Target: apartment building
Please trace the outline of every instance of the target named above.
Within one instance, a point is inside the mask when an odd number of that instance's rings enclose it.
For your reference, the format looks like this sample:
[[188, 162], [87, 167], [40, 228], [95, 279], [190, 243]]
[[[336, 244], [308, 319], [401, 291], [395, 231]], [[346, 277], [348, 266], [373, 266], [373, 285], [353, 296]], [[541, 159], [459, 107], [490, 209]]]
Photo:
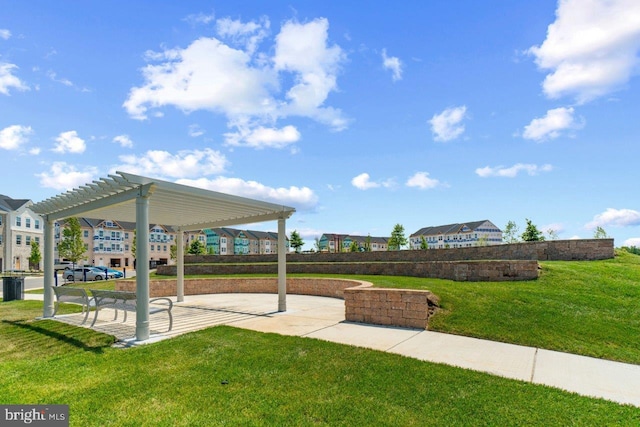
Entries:
[[503, 240], [502, 231], [494, 224], [488, 220], [482, 220], [471, 222], [425, 227], [412, 234], [409, 239], [411, 249], [421, 249], [423, 240], [426, 241], [428, 249], [460, 248], [463, 247], [482, 246], [502, 244]]
[[388, 250], [388, 237], [358, 236], [343, 234], [327, 233], [322, 235], [319, 241], [319, 250], [322, 252], [328, 252], [332, 253], [337, 252], [347, 252], [351, 250], [351, 245], [355, 242], [358, 246], [358, 251], [384, 251]]
[[42, 252], [43, 232], [44, 223], [41, 217], [28, 209], [34, 203], [28, 199], [13, 199], [4, 195], [0, 195], [0, 271], [19, 270], [26, 270], [31, 269], [42, 270], [42, 259], [38, 265], [29, 266], [29, 258], [31, 254], [31, 242], [37, 242]]
[[[206, 235], [206, 243], [207, 253], [218, 255], [268, 254], [272, 254], [277, 253], [277, 246], [278, 234], [273, 232], [268, 232], [249, 230], [242, 230], [230, 228], [214, 228], [203, 230]], [[288, 237], [286, 243], [288, 248]]]

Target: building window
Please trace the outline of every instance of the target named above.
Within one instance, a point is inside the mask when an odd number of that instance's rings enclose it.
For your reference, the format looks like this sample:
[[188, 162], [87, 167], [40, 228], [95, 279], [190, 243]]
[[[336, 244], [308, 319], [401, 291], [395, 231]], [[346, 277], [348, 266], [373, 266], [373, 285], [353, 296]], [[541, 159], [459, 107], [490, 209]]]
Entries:
[[150, 248], [151, 251], [154, 251], [154, 245], [151, 245]]
[[35, 239], [35, 241], [39, 246], [40, 242], [40, 238], [36, 236]]
[[22, 243], [22, 236], [18, 234], [16, 236], [16, 245], [21, 245]]
[[167, 247], [165, 244], [163, 247], [163, 251], [167, 252], [165, 251], [167, 251]]
[[35, 221], [35, 229], [40, 229], [40, 222], [37, 218]]
[[30, 246], [31, 242], [31, 236], [27, 235], [25, 238], [25, 244], [28, 246]]
[[16, 226], [21, 226], [21, 217], [19, 216], [17, 217], [16, 218]]
[[125, 251], [129, 251], [129, 245], [127, 244], [125, 244]]
[[2, 218], [3, 218], [0, 214], [0, 227], [2, 224]]
[[2, 235], [0, 235], [0, 246], [2, 243]]
[[85, 238], [88, 238], [89, 236], [89, 232], [88, 230], [84, 230], [84, 232], [83, 233]]
[[124, 238], [127, 239], [129, 239], [129, 233], [127, 232], [124, 233]]
[[26, 218], [25, 220], [25, 224], [26, 228], [31, 228], [31, 220], [30, 218]]

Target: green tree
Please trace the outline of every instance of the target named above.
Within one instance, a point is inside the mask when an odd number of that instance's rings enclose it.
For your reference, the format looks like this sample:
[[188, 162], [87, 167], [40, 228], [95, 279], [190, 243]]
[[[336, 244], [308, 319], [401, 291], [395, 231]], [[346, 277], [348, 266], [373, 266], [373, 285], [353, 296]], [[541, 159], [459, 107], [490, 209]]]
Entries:
[[427, 250], [428, 248], [428, 244], [426, 239], [423, 234], [421, 237], [420, 249], [423, 250]]
[[295, 230], [291, 233], [290, 238], [290, 246], [293, 247], [296, 253], [300, 253], [301, 252], [301, 248], [304, 244], [304, 241], [296, 230]]
[[136, 257], [136, 249], [137, 241], [136, 230], [134, 230], [133, 235], [133, 240], [131, 250], [132, 255], [135, 260]]
[[351, 253], [352, 252], [359, 252], [359, 247], [358, 242], [354, 240], [351, 244], [349, 249]]
[[401, 250], [402, 247], [406, 245], [408, 241], [404, 233], [404, 227], [400, 224], [396, 224], [391, 234], [391, 236], [388, 242], [388, 250]]
[[194, 239], [189, 246], [187, 252], [188, 254], [197, 255], [204, 255], [206, 252], [205, 246], [203, 244], [199, 239]]
[[593, 238], [596, 239], [605, 239], [609, 238], [609, 237], [606, 232], [601, 226], [597, 226], [594, 232]]
[[368, 234], [365, 240], [364, 245], [364, 251], [366, 252], [370, 252], [372, 251], [371, 238], [370, 234]]
[[86, 250], [82, 238], [82, 232], [78, 218], [73, 217], [68, 219], [65, 227], [63, 231], [63, 238], [58, 244], [58, 250], [60, 258], [66, 259], [70, 261], [75, 265], [78, 261], [86, 258], [85, 255]]
[[526, 242], [537, 241], [545, 241], [543, 234], [531, 220], [527, 219], [526, 220], [527, 225], [525, 230], [521, 236], [522, 240]]
[[176, 244], [172, 244], [171, 246], [170, 244], [170, 259], [174, 261], [177, 261], [177, 246]]
[[32, 240], [30, 245], [31, 247], [31, 252], [29, 257], [29, 261], [30, 269], [39, 270], [40, 268], [40, 262], [42, 257], [39, 244], [34, 240]]
[[506, 224], [505, 229], [503, 232], [503, 241], [507, 243], [515, 243], [519, 241], [518, 236], [519, 229], [517, 225], [514, 221], [508, 221], [507, 226]]

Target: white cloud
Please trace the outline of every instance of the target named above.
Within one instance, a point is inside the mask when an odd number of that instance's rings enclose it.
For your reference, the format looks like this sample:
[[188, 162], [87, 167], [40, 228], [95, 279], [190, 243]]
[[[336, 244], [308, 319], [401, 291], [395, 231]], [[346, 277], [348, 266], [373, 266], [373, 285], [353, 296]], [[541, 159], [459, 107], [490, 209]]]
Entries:
[[556, 233], [559, 234], [565, 231], [565, 227], [563, 224], [559, 223], [551, 223], [542, 226], [539, 228], [542, 232], [547, 233], [551, 230]]
[[0, 39], [8, 40], [11, 36], [11, 34], [10, 30], [6, 29], [0, 29]]
[[275, 38], [275, 46], [262, 52], [253, 51], [269, 27], [269, 21], [265, 18], [258, 22], [244, 23], [227, 19], [219, 20], [218, 31], [227, 38], [244, 46], [233, 47], [215, 38], [200, 37], [185, 48], [170, 49], [145, 55], [147, 60], [160, 62], [149, 64], [141, 70], [145, 81], [142, 86], [132, 88], [123, 106], [131, 117], [140, 120], [148, 118], [149, 110], [171, 105], [185, 112], [204, 110], [226, 115], [230, 129], [237, 126], [239, 135], [248, 130], [239, 128], [247, 125], [249, 133], [260, 128], [291, 129], [286, 126], [275, 126], [277, 121], [290, 116], [306, 117], [327, 125], [337, 132], [347, 127], [347, 121], [340, 110], [324, 105], [330, 93], [337, 90], [337, 73], [346, 56], [338, 45], [328, 45], [328, 20], [319, 18], [303, 25], [292, 21], [285, 22]]
[[84, 140], [79, 137], [76, 131], [69, 131], [60, 133], [56, 139], [57, 143], [53, 150], [54, 151], [60, 153], [83, 153], [86, 149], [86, 145]]
[[56, 162], [51, 166], [50, 171], [37, 174], [35, 175], [40, 178], [40, 183], [42, 187], [51, 188], [58, 190], [71, 190], [87, 183], [97, 178], [98, 173], [98, 169], [94, 167], [87, 167], [82, 170], [77, 170], [75, 166], [62, 162]]
[[640, 47], [640, 3], [636, 0], [559, 0], [556, 12], [556, 20], [548, 27], [546, 40], [539, 46], [533, 46], [527, 52], [535, 57], [536, 62], [540, 69], [550, 71], [543, 83], [544, 93], [551, 98], [556, 98], [566, 95], [574, 96], [578, 102], [582, 103], [607, 94], [623, 86], [637, 70], [639, 64], [637, 54]]
[[188, 135], [192, 137], [197, 137], [201, 136], [206, 132], [197, 124], [190, 124], [188, 128]]
[[383, 66], [384, 68], [392, 71], [392, 80], [397, 81], [402, 79], [402, 63], [398, 57], [388, 57], [385, 48], [382, 52]]
[[370, 181], [370, 175], [367, 173], [363, 173], [351, 179], [351, 184], [355, 187], [361, 190], [368, 190], [368, 189], [380, 187], [380, 184], [375, 182]]
[[261, 126], [253, 128], [238, 127], [238, 132], [229, 133], [225, 133], [225, 145], [234, 146], [244, 146], [253, 147], [258, 149], [267, 147], [278, 148], [283, 148], [300, 140], [300, 133], [294, 126], [288, 125], [281, 129], [273, 128], [266, 128]]
[[464, 132], [465, 128], [461, 123], [466, 114], [466, 106], [459, 106], [461, 107], [448, 108], [439, 114], [435, 114], [429, 122], [436, 141], [440, 141], [444, 142], [452, 140], [460, 136]]
[[113, 138], [112, 142], [120, 144], [122, 148], [132, 148], [133, 146], [133, 142], [128, 135], [119, 135]]
[[626, 240], [625, 240], [623, 244], [623, 246], [630, 247], [634, 246], [636, 247], [640, 247], [640, 238], [630, 238]]
[[189, 185], [214, 191], [246, 197], [258, 199], [274, 203], [278, 203], [304, 210], [313, 210], [317, 206], [318, 198], [310, 188], [292, 186], [288, 188], [277, 188], [269, 187], [255, 181], [246, 181], [239, 178], [218, 177], [214, 179], [199, 178], [194, 180], [190, 179], [181, 179], [177, 181], [179, 184]]
[[431, 189], [441, 185], [440, 181], [436, 179], [430, 178], [428, 172], [417, 172], [406, 181], [406, 186], [411, 187], [416, 187], [420, 189]]
[[36, 156], [34, 155], [39, 155], [41, 152], [41, 148], [39, 147], [35, 147], [33, 149], [32, 147], [29, 151], [28, 150], [29, 154]]
[[131, 155], [123, 155], [119, 156], [119, 160], [124, 163], [116, 167], [112, 168], [112, 172], [118, 170], [146, 176], [154, 176], [174, 178], [190, 178], [221, 173], [225, 170], [228, 162], [225, 156], [219, 152], [208, 148], [202, 150], [184, 150], [180, 151], [176, 154], [172, 154], [166, 151], [156, 150], [149, 150], [143, 156]]
[[19, 78], [12, 74], [14, 70], [18, 69], [17, 65], [6, 63], [0, 63], [0, 93], [5, 95], [9, 95], [9, 88], [14, 88], [18, 90], [24, 91], [30, 88], [22, 82]]
[[561, 107], [554, 109], [548, 110], [545, 117], [533, 119], [529, 125], [525, 126], [523, 134], [523, 138], [541, 141], [548, 139], [553, 139], [559, 137], [564, 130], [573, 130], [582, 128], [584, 125], [584, 119], [578, 121], [574, 117], [574, 108]]
[[216, 21], [216, 29], [220, 38], [225, 38], [235, 45], [243, 47], [250, 55], [255, 52], [259, 43], [268, 35], [268, 31], [270, 27], [270, 20], [266, 17], [262, 17], [259, 22], [252, 21], [244, 23], [239, 20], [233, 20], [229, 18], [223, 18]]
[[604, 228], [609, 226], [620, 227], [640, 226], [640, 212], [632, 209], [620, 209], [608, 208], [602, 213], [595, 215], [592, 221], [586, 224], [585, 228], [590, 229], [594, 229], [599, 226]]
[[60, 83], [66, 86], [70, 87], [74, 87], [74, 85], [69, 79], [63, 78], [59, 78], [55, 72], [49, 69], [46, 73], [47, 77], [51, 80], [55, 82]]
[[502, 166], [478, 168], [474, 172], [482, 178], [491, 177], [502, 177], [513, 178], [517, 176], [522, 170], [531, 176], [537, 175], [541, 172], [549, 172], [553, 169], [552, 165], [548, 164], [540, 166], [533, 164], [525, 164], [519, 163], [507, 168]]
[[197, 14], [191, 14], [184, 18], [183, 20], [187, 22], [192, 26], [199, 24], [203, 24], [205, 25], [211, 23], [215, 18], [215, 14], [205, 14], [201, 12]]
[[33, 132], [32, 128], [28, 126], [12, 125], [0, 130], [0, 148], [8, 150], [14, 150], [20, 148], [20, 146], [28, 142], [28, 136], [32, 134]]

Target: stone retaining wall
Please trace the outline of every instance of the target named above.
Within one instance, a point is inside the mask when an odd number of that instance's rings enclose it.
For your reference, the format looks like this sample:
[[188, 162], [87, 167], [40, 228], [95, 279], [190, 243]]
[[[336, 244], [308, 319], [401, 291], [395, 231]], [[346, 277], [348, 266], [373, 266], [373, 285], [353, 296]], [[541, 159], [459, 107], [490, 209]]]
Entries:
[[[448, 279], [458, 281], [513, 281], [538, 279], [538, 261], [506, 261], [502, 260], [494, 261], [453, 261], [401, 262], [313, 262], [297, 263], [287, 261], [287, 273], [320, 274], [379, 275], [406, 276]], [[185, 275], [220, 275], [243, 274], [277, 274], [277, 263], [266, 263], [254, 264], [250, 263], [230, 264], [213, 263], [215, 264], [185, 264]], [[176, 275], [176, 266], [159, 266], [156, 273], [167, 275]], [[253, 258], [248, 256], [243, 259], [247, 261]]]
[[[287, 253], [287, 261], [292, 263], [301, 262], [407, 262], [442, 261], [495, 260], [536, 260], [540, 261], [555, 260], [571, 261], [576, 260], [594, 260], [609, 259], [614, 257], [614, 239], [578, 239], [576, 240], [553, 240], [541, 242], [527, 242], [477, 247], [424, 250], [385, 251], [375, 252], [347, 253], [317, 253], [305, 254]], [[205, 255], [199, 256], [185, 255], [185, 263], [244, 263], [248, 262], [257, 263], [262, 262], [273, 263], [277, 262], [277, 253], [267, 255]]]
[[[371, 283], [362, 281], [339, 279], [307, 278], [287, 278], [287, 294], [312, 295], [345, 299], [345, 317], [347, 321], [391, 326], [421, 328], [426, 329], [429, 317], [433, 314], [439, 305], [439, 298], [429, 291], [397, 289], [374, 288]], [[228, 293], [277, 293], [277, 278], [241, 278], [225, 279], [209, 278], [207, 279], [185, 279], [184, 288], [185, 295]], [[151, 298], [174, 296], [177, 294], [177, 281], [174, 279], [149, 281]], [[136, 282], [128, 281], [116, 281], [116, 290], [135, 291]]]

